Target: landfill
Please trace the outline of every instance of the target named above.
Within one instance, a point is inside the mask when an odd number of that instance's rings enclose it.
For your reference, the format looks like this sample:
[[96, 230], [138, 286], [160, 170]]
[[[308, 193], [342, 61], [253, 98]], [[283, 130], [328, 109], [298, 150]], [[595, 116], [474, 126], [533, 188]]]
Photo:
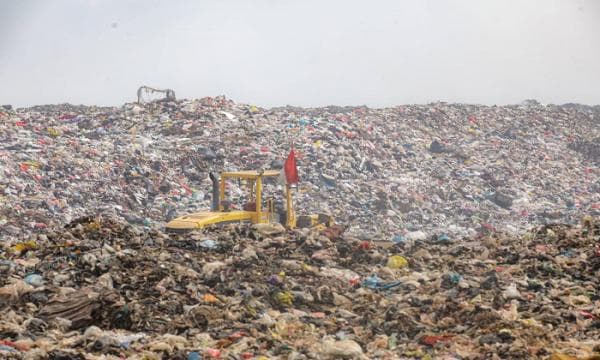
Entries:
[[365, 241], [344, 234], [341, 224], [324, 230], [309, 229], [289, 230], [274, 225], [264, 226], [237, 225], [186, 235], [166, 235], [160, 232], [143, 232], [115, 219], [89, 216], [77, 219], [65, 226], [6, 249], [5, 259], [1, 261], [0, 300], [3, 315], [0, 322], [0, 354], [13, 359], [410, 359], [550, 358], [555, 359], [597, 359], [600, 354], [600, 223], [590, 218], [578, 225], [541, 225], [518, 237], [497, 232], [471, 241], [439, 238], [410, 241]]
[[[510, 107], [438, 103], [375, 109], [365, 107], [267, 108], [238, 103], [222, 97], [129, 103], [119, 107], [52, 105], [18, 109], [0, 108], [0, 353], [2, 359], [311, 359], [600, 359], [600, 106], [543, 105], [531, 100]], [[330, 228], [288, 230], [276, 224], [227, 226], [184, 234], [165, 234], [165, 221], [188, 212], [211, 208], [209, 172], [279, 168], [292, 146], [297, 152], [300, 182], [294, 192], [296, 211], [331, 213], [338, 223]], [[235, 203], [241, 184], [227, 188]]]
[[[378, 109], [363, 107], [331, 107], [309, 109], [290, 107], [266, 109], [233, 102], [223, 96], [193, 100], [128, 103], [121, 107], [96, 107], [59, 105], [0, 111], [0, 236], [25, 239], [42, 228], [63, 225], [92, 209], [149, 228], [162, 228], [166, 220], [190, 211], [210, 208], [211, 183], [208, 172], [279, 168], [293, 144], [296, 151], [301, 182], [295, 194], [298, 209], [331, 214], [349, 226], [348, 232], [370, 239], [387, 239], [396, 234], [470, 236], [492, 229], [517, 233], [539, 223], [576, 223], [584, 214], [600, 215], [600, 106], [568, 105], [542, 105], [534, 101], [512, 106], [487, 106], [439, 103]], [[239, 192], [232, 183], [232, 196]]]

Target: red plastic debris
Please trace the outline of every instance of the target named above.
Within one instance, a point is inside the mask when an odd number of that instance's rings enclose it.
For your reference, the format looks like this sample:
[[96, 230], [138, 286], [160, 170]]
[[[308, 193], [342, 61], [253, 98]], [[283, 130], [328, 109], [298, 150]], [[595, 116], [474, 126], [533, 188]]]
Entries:
[[491, 224], [487, 223], [482, 223], [481, 226], [485, 229], [491, 232], [495, 232], [496, 231], [495, 227]]
[[324, 319], [326, 316], [327, 315], [323, 312], [313, 312], [310, 314], [312, 318], [319, 319]]
[[3, 345], [11, 347], [16, 349], [20, 351], [25, 351], [29, 350], [29, 346], [26, 345], [21, 343], [17, 343], [9, 340], [0, 340], [0, 345]]
[[580, 313], [585, 319], [591, 319], [596, 317], [595, 315], [587, 311], [581, 310]]
[[430, 346], [434, 347], [437, 343], [442, 342], [448, 342], [454, 336], [452, 335], [426, 335], [422, 337], [419, 340], [421, 344]]
[[229, 341], [230, 340], [236, 340], [247, 336], [249, 335], [245, 332], [241, 331], [238, 331], [228, 336]]
[[522, 210], [520, 214], [525, 217], [529, 215], [529, 212], [526, 210]]
[[221, 355], [221, 351], [217, 349], [209, 348], [208, 347], [205, 351], [206, 355], [209, 357], [218, 359]]
[[365, 240], [366, 241], [362, 241], [359, 245], [359, 249], [365, 250], [369, 250], [371, 248], [371, 244], [370, 242]]

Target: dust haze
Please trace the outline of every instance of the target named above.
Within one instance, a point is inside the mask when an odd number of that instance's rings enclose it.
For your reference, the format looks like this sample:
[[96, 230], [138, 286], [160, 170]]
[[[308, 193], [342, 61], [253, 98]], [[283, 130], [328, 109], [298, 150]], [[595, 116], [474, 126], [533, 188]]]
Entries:
[[68, 102], [76, 104], [116, 105], [135, 100], [135, 89], [143, 84], [174, 89], [180, 99], [224, 94], [236, 101], [268, 106], [286, 105], [317, 106], [332, 104], [381, 106], [438, 101], [496, 104], [518, 103], [525, 99], [536, 99], [544, 103], [600, 103], [600, 2], [582, 0], [568, 1], [545, 0], [529, 1], [277, 1], [13, 1], [1, 0], [0, 9], [0, 103], [18, 106]]

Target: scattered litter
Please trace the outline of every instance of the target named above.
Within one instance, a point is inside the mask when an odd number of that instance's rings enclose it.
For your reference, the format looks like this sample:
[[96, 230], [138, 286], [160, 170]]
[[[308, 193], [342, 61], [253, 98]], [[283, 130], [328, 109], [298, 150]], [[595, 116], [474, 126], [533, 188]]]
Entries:
[[[269, 109], [232, 102], [224, 97], [177, 101], [170, 91], [164, 100], [125, 105], [119, 108], [63, 105], [0, 109], [0, 357], [19, 359], [41, 358], [226, 359], [520, 358], [591, 359], [600, 355], [600, 180], [597, 157], [599, 107], [540, 105], [536, 103], [496, 107], [440, 103], [379, 109], [333, 106], [315, 109], [287, 107]], [[162, 231], [167, 219], [211, 206], [209, 171], [279, 168], [294, 139], [301, 181], [294, 193], [296, 206], [301, 213], [333, 213], [339, 226], [291, 230], [275, 224], [253, 225], [232, 224], [188, 234], [167, 234]], [[232, 183], [226, 189], [234, 209], [243, 207], [242, 184]]]

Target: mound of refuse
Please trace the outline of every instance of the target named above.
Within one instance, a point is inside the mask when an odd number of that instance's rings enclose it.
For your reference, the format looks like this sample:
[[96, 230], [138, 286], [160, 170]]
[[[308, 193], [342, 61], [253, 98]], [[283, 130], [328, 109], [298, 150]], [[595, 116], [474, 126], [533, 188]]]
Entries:
[[391, 241], [365, 241], [347, 233], [342, 225], [319, 229], [288, 230], [276, 225], [244, 226], [238, 225], [187, 234], [169, 235], [155, 231], [143, 231], [120, 220], [96, 215], [75, 219], [62, 228], [47, 229], [24, 242], [13, 240], [2, 242], [0, 272], [0, 357], [11, 359], [321, 359], [433, 359], [526, 358], [591, 359], [600, 355], [600, 219], [587, 217], [578, 225], [541, 225], [519, 237], [494, 231], [471, 240], [436, 235], [417, 239], [397, 236]]
[[[295, 194], [298, 212], [329, 213], [348, 225], [347, 232], [368, 240], [388, 240], [396, 236], [434, 236], [471, 237], [492, 230], [519, 233], [536, 224], [575, 223], [583, 216], [600, 214], [600, 171], [597, 163], [600, 107], [577, 105], [542, 105], [533, 101], [511, 106], [490, 106], [438, 103], [377, 109], [333, 106], [318, 108], [285, 107], [266, 109], [217, 97], [192, 100], [164, 101], [109, 107], [54, 105], [18, 109], [0, 108], [0, 239], [28, 239], [30, 235], [69, 222], [90, 210], [129, 222], [139, 228], [162, 229], [166, 220], [190, 211], [210, 208], [210, 171], [280, 168], [293, 143], [296, 149], [301, 181]], [[235, 207], [242, 189], [235, 183], [228, 189]]]

